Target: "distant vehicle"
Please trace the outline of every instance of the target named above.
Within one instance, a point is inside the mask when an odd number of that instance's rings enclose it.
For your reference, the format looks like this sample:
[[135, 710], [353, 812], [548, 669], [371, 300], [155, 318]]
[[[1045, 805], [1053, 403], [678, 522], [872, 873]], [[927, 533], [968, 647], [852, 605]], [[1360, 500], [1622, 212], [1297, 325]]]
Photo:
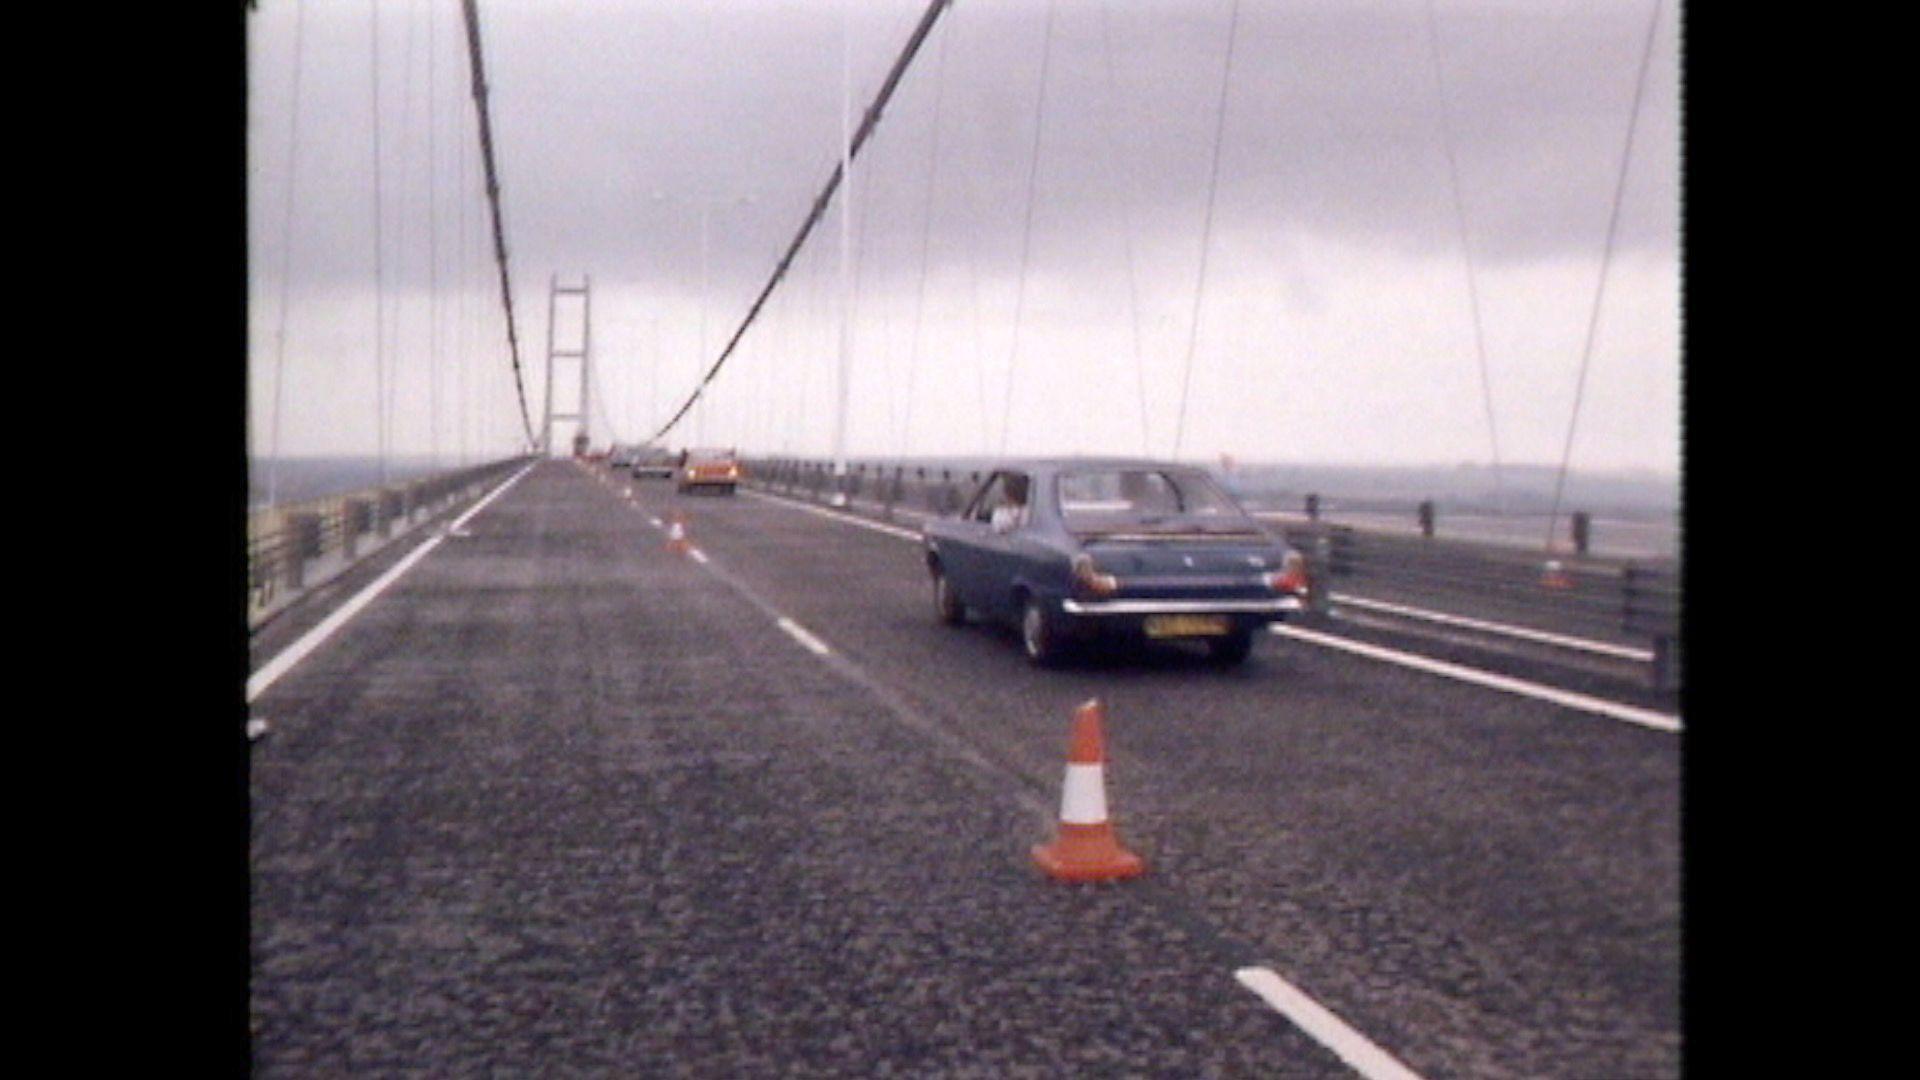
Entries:
[[730, 449], [710, 449], [683, 450], [678, 475], [677, 492], [684, 493], [700, 489], [716, 489], [725, 494], [733, 494], [737, 484], [744, 474], [735, 452]]
[[607, 458], [608, 468], [615, 469], [629, 468], [636, 458], [636, 448], [629, 446], [615, 444]]
[[675, 474], [677, 466], [677, 457], [666, 449], [652, 446], [641, 447], [636, 453], [631, 468], [631, 474], [637, 478], [672, 478]]
[[1037, 665], [1052, 665], [1078, 644], [1116, 637], [1203, 641], [1213, 661], [1227, 666], [1244, 662], [1260, 629], [1304, 610], [1308, 585], [1304, 558], [1254, 520], [1200, 468], [1148, 461], [1115, 459], [1054, 459], [1005, 463], [992, 472], [959, 515], [932, 520], [923, 525], [923, 544], [937, 616], [948, 625], [963, 624], [969, 613], [1018, 625], [1025, 655]]

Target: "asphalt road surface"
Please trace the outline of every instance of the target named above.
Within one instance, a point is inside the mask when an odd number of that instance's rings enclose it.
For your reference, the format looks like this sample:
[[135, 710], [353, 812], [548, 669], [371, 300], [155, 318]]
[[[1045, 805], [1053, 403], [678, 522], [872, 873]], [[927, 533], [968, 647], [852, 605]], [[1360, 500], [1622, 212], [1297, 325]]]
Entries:
[[[1676, 735], [1286, 638], [1264, 638], [1246, 668], [1222, 672], [1180, 649], [1145, 650], [1042, 672], [1025, 663], [1009, 630], [936, 623], [917, 544], [762, 496], [698, 497], [560, 460], [539, 465], [448, 537], [252, 703], [273, 733], [253, 746], [251, 1028], [260, 1075], [367, 1072], [741, 1076], [1351, 1076], [1382, 1055], [1420, 1076], [1656, 1077], [1680, 1072], [1680, 743]], [[1030, 867], [1027, 849], [1052, 835], [1073, 705], [1097, 695], [1108, 704], [1107, 797], [1122, 840], [1149, 863], [1145, 879], [1108, 886], [1059, 886]], [[1345, 1026], [1336, 1033], [1275, 1009], [1234, 976], [1264, 966]], [[654, 519], [684, 510], [698, 558], [669, 554]]]

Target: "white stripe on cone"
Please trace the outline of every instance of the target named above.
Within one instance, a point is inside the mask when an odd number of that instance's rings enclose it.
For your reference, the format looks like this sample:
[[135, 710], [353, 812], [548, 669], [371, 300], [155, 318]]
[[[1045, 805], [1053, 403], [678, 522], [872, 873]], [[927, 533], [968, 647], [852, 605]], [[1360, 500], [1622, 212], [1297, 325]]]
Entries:
[[1060, 819], [1062, 823], [1078, 825], [1103, 824], [1109, 819], [1104, 788], [1104, 765], [1069, 763], [1066, 767], [1061, 806]]

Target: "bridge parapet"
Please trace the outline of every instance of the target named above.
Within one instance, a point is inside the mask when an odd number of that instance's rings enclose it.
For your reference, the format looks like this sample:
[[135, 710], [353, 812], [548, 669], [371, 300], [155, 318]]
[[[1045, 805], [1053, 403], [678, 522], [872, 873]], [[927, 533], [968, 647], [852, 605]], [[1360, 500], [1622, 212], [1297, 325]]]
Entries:
[[528, 459], [514, 458], [443, 473], [417, 480], [269, 507], [250, 514], [248, 525], [248, 626], [257, 626], [312, 589], [330, 580], [354, 563], [412, 530], [416, 525], [474, 496]]

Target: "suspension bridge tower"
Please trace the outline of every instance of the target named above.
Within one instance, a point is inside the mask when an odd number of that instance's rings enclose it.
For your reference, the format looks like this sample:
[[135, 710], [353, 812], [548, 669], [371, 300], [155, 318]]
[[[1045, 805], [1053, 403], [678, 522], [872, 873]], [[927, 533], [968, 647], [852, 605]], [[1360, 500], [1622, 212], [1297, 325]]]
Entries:
[[[545, 408], [540, 445], [544, 454], [551, 454], [555, 421], [575, 424], [571, 450], [576, 456], [584, 454], [591, 442], [588, 427], [591, 362], [590, 277], [584, 274], [579, 285], [562, 285], [556, 273], [550, 279]], [[577, 366], [578, 390], [578, 409], [570, 413], [556, 411], [555, 371], [558, 361]], [[561, 297], [580, 297], [577, 348], [562, 348], [557, 332]]]

